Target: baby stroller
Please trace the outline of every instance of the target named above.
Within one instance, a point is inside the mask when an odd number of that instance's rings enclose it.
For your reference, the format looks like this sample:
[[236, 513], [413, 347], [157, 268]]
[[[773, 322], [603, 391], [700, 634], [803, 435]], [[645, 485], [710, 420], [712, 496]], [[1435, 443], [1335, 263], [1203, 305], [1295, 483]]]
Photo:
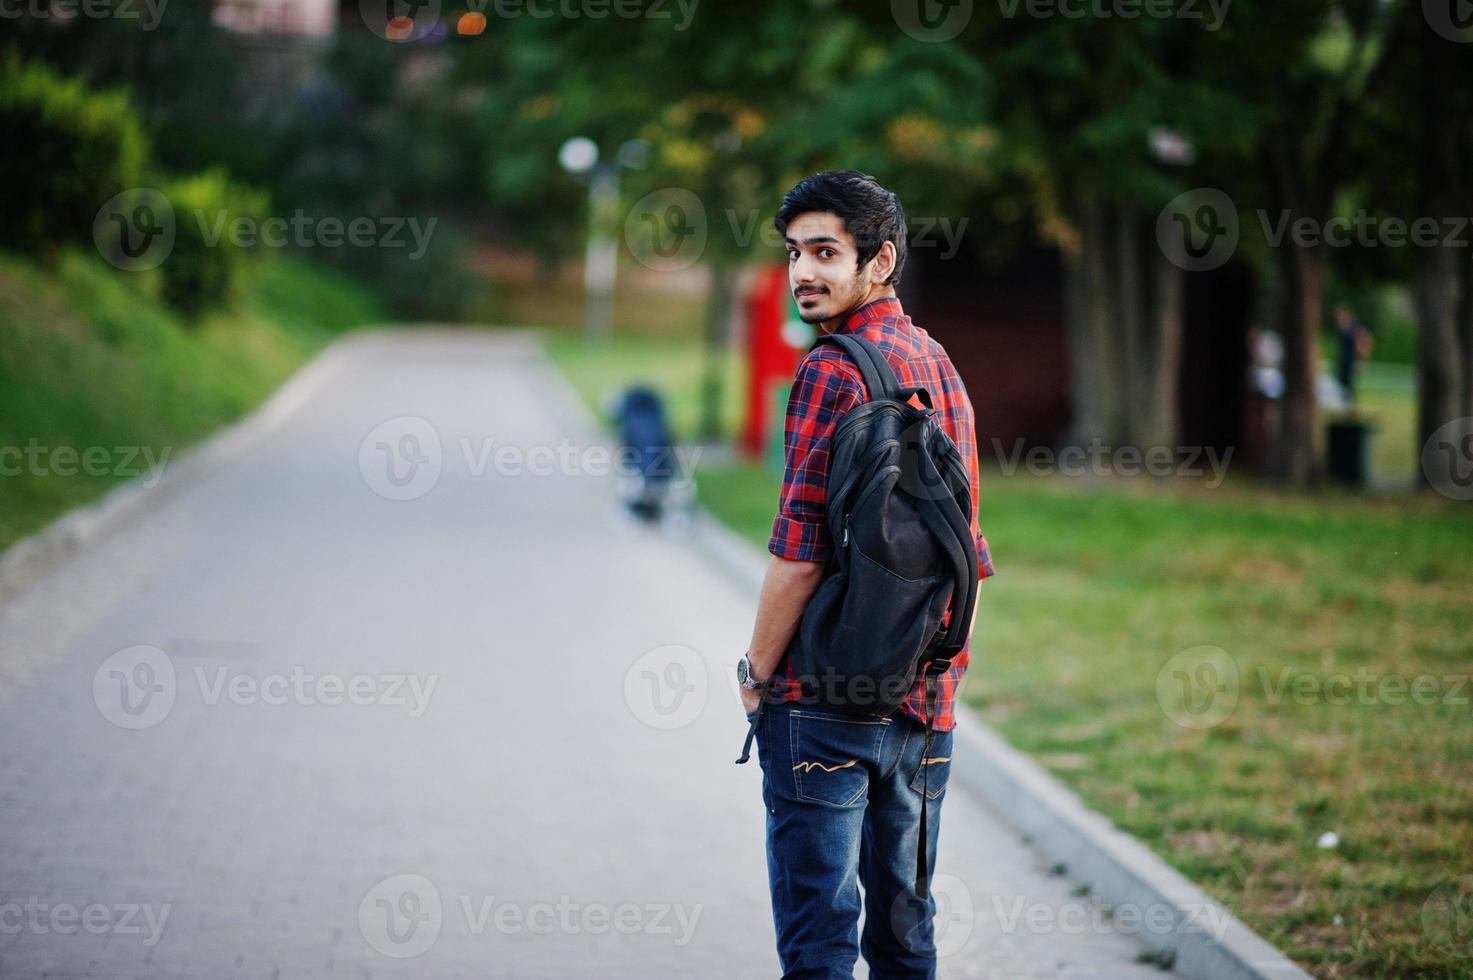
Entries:
[[616, 403], [612, 412], [620, 443], [619, 496], [628, 513], [644, 523], [675, 527], [688, 524], [694, 499], [694, 475], [685, 471], [675, 451], [663, 399], [649, 387], [635, 386], [626, 390]]

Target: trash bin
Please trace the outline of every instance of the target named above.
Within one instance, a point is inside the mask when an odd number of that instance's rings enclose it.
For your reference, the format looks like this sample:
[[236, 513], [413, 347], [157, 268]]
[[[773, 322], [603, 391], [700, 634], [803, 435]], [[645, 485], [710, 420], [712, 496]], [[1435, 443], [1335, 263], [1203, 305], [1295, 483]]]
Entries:
[[1353, 487], [1360, 487], [1366, 484], [1370, 469], [1370, 443], [1374, 428], [1369, 422], [1355, 419], [1331, 421], [1327, 427], [1327, 470], [1332, 479]]

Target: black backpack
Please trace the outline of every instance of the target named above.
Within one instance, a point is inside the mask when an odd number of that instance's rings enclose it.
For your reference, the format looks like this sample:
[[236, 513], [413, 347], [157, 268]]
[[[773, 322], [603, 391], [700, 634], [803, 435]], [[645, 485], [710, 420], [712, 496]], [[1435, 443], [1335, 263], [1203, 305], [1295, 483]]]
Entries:
[[[966, 644], [978, 589], [978, 560], [970, 523], [972, 501], [968, 467], [938, 419], [928, 391], [919, 387], [901, 387], [884, 356], [872, 342], [853, 334], [826, 334], [815, 343], [839, 343], [859, 368], [870, 398], [838, 420], [831, 442], [825, 516], [835, 546], [825, 575], [806, 608], [786, 653], [802, 691], [801, 702], [858, 718], [891, 716], [922, 674], [925, 678], [923, 712], [926, 718], [921, 819], [918, 844], [916, 892], [926, 899], [928, 769], [936, 680]], [[738, 763], [746, 761], [757, 723], [754, 718]], [[908, 404], [912, 395], [921, 398], [925, 409]], [[949, 607], [950, 622], [944, 627], [941, 618]]]
[[[826, 517], [835, 549], [824, 577], [805, 610], [787, 652], [806, 702], [838, 713], [869, 718], [892, 715], [923, 673], [926, 678], [924, 713], [930, 726], [935, 681], [965, 644], [976, 599], [979, 565], [970, 523], [971, 497], [969, 469], [940, 422], [925, 388], [901, 388], [885, 357], [873, 343], [855, 334], [827, 334], [817, 341], [840, 344], [859, 367], [870, 398], [841, 417], [831, 438]], [[952, 610], [948, 627], [941, 626], [946, 609]], [[908, 404], [913, 394], [927, 407]]]

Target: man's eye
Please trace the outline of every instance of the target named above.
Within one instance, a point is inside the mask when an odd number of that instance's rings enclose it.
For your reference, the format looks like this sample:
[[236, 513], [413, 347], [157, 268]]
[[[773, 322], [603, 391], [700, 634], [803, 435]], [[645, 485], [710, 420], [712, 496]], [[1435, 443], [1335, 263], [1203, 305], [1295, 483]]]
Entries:
[[798, 250], [794, 249], [788, 249], [788, 257], [790, 261], [795, 261], [799, 256]]
[[837, 253], [833, 249], [825, 248], [820, 250], [820, 257], [827, 259], [834, 257]]

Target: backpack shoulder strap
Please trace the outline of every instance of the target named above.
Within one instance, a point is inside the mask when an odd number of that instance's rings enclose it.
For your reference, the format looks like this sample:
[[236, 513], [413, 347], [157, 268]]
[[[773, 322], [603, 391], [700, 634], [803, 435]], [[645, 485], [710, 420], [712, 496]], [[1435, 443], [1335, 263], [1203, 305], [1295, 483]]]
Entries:
[[868, 339], [853, 334], [839, 333], [820, 336], [814, 346], [827, 341], [832, 341], [843, 348], [860, 369], [870, 399], [899, 399], [901, 387], [890, 365], [878, 348]]
[[922, 485], [932, 489], [919, 495], [922, 518], [935, 536], [952, 565], [954, 586], [951, 603], [951, 617], [946, 636], [940, 649], [947, 658], [954, 656], [965, 645], [978, 590], [978, 561], [968, 516], [961, 513], [953, 498], [945, 497], [947, 504], [943, 506], [943, 497], [935, 490], [947, 486], [931, 454], [923, 446], [917, 454]]

